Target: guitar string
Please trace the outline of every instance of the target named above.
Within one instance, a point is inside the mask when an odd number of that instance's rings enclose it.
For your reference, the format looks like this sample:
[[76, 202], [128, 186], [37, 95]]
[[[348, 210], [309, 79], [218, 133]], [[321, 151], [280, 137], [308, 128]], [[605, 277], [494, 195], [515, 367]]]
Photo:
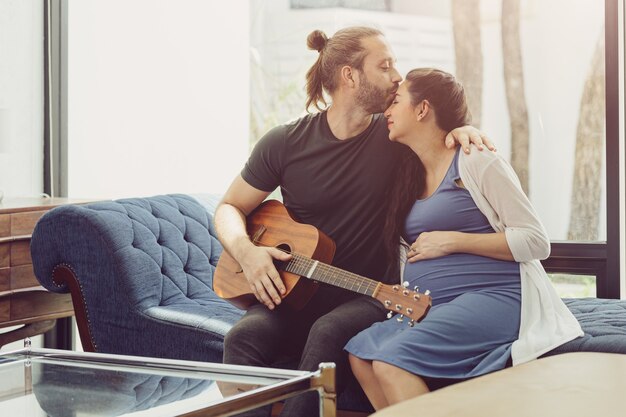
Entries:
[[[361, 293], [365, 295], [373, 296], [373, 292], [380, 282], [364, 277], [318, 261], [318, 267], [326, 268], [332, 275], [334, 269], [336, 274], [342, 275], [341, 279], [345, 282], [343, 288], [348, 289], [347, 284], [349, 281], [351, 286], [350, 290], [360, 293], [362, 292], [353, 290], [352, 285], [363, 282], [367, 283], [367, 292]], [[315, 261], [309, 257], [277, 247], [274, 247], [284, 253], [290, 254], [294, 257], [289, 261], [288, 265], [292, 263], [295, 258], [294, 266], [303, 268], [301, 272], [293, 271], [299, 275], [305, 275]], [[254, 240], [253, 243], [257, 244], [258, 246], [269, 247], [269, 246], [259, 244], [258, 240]], [[332, 284], [334, 283], [322, 279], [310, 278], [313, 279]], [[317, 266], [316, 268], [314, 272], [317, 272]], [[337, 286], [341, 287], [341, 285], [335, 284]], [[416, 303], [421, 305], [421, 302]], [[392, 308], [391, 311], [395, 311]]]
[[[373, 296], [373, 291], [378, 284], [378, 282], [371, 279], [359, 276], [359, 275], [347, 272], [330, 265], [320, 263], [319, 266], [321, 266], [332, 272], [332, 269], [335, 269], [341, 273], [351, 274], [346, 277], [352, 278], [349, 276], [352, 275], [359, 278], [359, 281], [365, 281], [367, 285], [365, 292], [363, 292], [349, 288], [353, 291], [366, 295]], [[297, 262], [302, 263], [305, 267], [303, 273], [307, 272], [309, 267], [314, 261], [312, 259], [296, 253], [292, 253]], [[408, 314], [404, 312], [405, 315], [410, 316], [416, 313], [422, 309], [423, 301], [415, 301], [408, 299], [400, 303], [404, 304], [408, 303], [414, 305], [414, 310], [412, 314]], [[385, 307], [389, 310], [397, 313], [396, 309], [389, 307]], [[357, 282], [357, 280], [353, 278], [352, 283]], [[320, 279], [321, 283], [326, 281]], [[288, 251], [282, 251], [288, 254]]]
[[[311, 277], [311, 279], [332, 284], [334, 282], [329, 282], [327, 276], [330, 272], [332, 278], [333, 272], [343, 281], [343, 288], [348, 289], [347, 285], [350, 284], [350, 290], [360, 293], [360, 289], [364, 282], [368, 285], [364, 293], [373, 297], [373, 292], [380, 283], [372, 279], [361, 276], [318, 261], [318, 265], [313, 269], [312, 275], [316, 274], [320, 266], [320, 278], [315, 278]], [[302, 255], [277, 247], [275, 248], [294, 257], [287, 264], [294, 268], [308, 268], [294, 273], [307, 277], [306, 273], [311, 270], [316, 261]], [[264, 245], [259, 245], [260, 234], [253, 237], [253, 242], [259, 246], [268, 246]], [[355, 283], [359, 285], [358, 290], [354, 290]], [[334, 283], [334, 285], [341, 287], [341, 285]], [[374, 289], [370, 289], [373, 285]], [[417, 303], [422, 305], [422, 302]], [[409, 295], [405, 293], [404, 295]]]
[[[318, 266], [326, 269], [326, 273], [330, 272], [332, 275], [334, 269], [335, 274], [340, 276], [338, 278], [343, 282], [344, 288], [348, 289], [347, 286], [350, 285], [350, 289], [354, 291], [353, 286], [358, 283], [361, 287], [363, 282], [367, 283], [367, 288], [365, 294], [371, 295], [378, 284], [378, 281], [349, 272], [318, 261]], [[274, 247], [284, 253], [290, 254], [294, 257], [289, 261], [288, 265], [292, 264], [292, 262], [295, 258], [295, 262], [291, 266], [304, 268], [299, 275], [305, 275], [309, 268], [316, 261], [303, 255], [277, 247]], [[255, 238], [254, 242], [259, 246], [267, 246], [258, 244], [260, 243]], [[332, 283], [323, 279], [319, 279], [320, 282]]]
[[[350, 286], [350, 290], [361, 293], [360, 289], [361, 289], [365, 283], [365, 294], [369, 294], [373, 292], [374, 288], [378, 285], [378, 282], [349, 272], [347, 272], [325, 264], [321, 264], [321, 272], [325, 274], [324, 277], [328, 274], [336, 274], [340, 280], [342, 280], [345, 286]], [[355, 284], [358, 284], [358, 286], [355, 290]]]
[[[315, 273], [319, 275], [319, 280], [323, 282], [329, 282], [328, 278], [329, 274], [333, 281], [341, 280], [343, 284], [346, 287], [350, 286], [350, 289], [354, 289], [355, 283], [362, 287], [362, 283], [366, 283], [368, 287], [375, 286], [379, 283], [366, 277], [360, 276], [323, 263], [318, 263]], [[293, 253], [293, 255], [297, 263], [304, 265], [306, 267], [312, 265], [315, 261], [301, 255]], [[302, 272], [308, 272], [306, 269]]]

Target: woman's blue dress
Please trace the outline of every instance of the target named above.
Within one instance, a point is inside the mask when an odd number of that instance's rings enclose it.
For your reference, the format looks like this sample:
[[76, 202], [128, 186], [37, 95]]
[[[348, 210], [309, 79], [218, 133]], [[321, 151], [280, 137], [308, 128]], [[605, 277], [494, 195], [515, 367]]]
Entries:
[[[499, 260], [481, 256], [459, 253], [437, 258], [405, 264], [404, 280], [410, 282], [409, 289], [417, 285], [421, 291], [430, 289], [433, 305], [427, 316], [413, 327], [409, 327], [406, 319], [401, 323], [394, 318], [374, 325], [353, 337], [344, 349], [362, 359], [386, 362], [423, 377], [459, 379], [473, 377], [504, 368], [510, 356], [511, 345], [518, 337], [520, 318], [521, 293], [519, 263]], [[412, 244], [420, 233], [431, 231], [456, 231], [472, 233], [494, 233], [485, 216], [480, 212], [467, 190], [458, 185], [458, 150], [444, 179], [436, 191], [426, 199], [416, 201], [407, 217], [405, 225], [405, 240]]]

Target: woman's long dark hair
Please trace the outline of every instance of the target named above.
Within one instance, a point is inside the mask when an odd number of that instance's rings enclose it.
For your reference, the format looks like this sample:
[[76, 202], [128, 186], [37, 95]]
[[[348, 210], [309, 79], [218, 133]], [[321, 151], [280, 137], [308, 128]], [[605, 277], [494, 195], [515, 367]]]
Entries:
[[387, 209], [383, 234], [383, 240], [388, 262], [388, 267], [385, 277], [396, 283], [399, 276], [400, 236], [403, 236], [405, 220], [416, 199], [423, 193], [425, 181], [424, 169], [420, 160], [414, 152], [407, 148], [402, 150], [398, 163], [395, 165], [392, 186], [388, 188], [386, 201]]
[[[425, 184], [425, 171], [421, 162], [415, 153], [407, 147], [403, 151], [395, 168], [392, 183], [387, 195], [387, 212], [383, 239], [388, 259], [389, 267], [387, 277], [399, 277], [399, 271], [400, 237], [404, 234], [405, 220], [415, 202], [423, 193]], [[416, 106], [424, 100], [428, 101], [435, 114], [437, 125], [443, 130], [448, 132], [456, 128], [469, 124], [471, 119], [463, 87], [452, 75], [440, 70], [425, 68], [411, 70], [406, 76], [405, 83], [407, 83], [412, 105]]]

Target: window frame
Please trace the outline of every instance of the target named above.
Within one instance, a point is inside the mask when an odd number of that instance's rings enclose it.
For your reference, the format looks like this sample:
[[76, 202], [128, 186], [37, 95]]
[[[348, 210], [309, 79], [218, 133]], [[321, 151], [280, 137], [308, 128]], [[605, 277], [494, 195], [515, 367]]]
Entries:
[[[607, 236], [606, 241], [592, 242], [558, 241], [552, 242], [552, 255], [542, 263], [548, 272], [576, 273], [596, 276], [596, 293], [599, 298], [620, 298], [621, 277], [620, 262], [620, 235], [622, 228], [620, 221], [620, 192], [624, 179], [620, 177], [619, 165], [620, 161], [620, 95], [625, 93], [620, 90], [619, 57], [620, 53], [618, 13], [625, 0], [605, 0], [605, 87], [606, 121], [606, 220]], [[45, 119], [44, 134], [44, 191], [53, 196], [65, 196], [67, 192], [67, 18], [68, 4], [67, 0], [43, 0], [45, 9], [44, 18], [45, 32], [45, 96], [44, 115]]]
[[590, 275], [595, 276], [596, 296], [600, 298], [620, 298], [606, 296], [610, 291], [607, 270], [607, 266], [606, 243], [600, 242], [571, 243], [569, 242], [552, 242], [551, 257], [541, 262], [547, 273], [564, 273], [578, 275]]
[[597, 285], [598, 297], [619, 299], [621, 283], [620, 268], [620, 232], [622, 228], [620, 221], [620, 196], [621, 182], [619, 165], [620, 161], [620, 89], [619, 58], [620, 54], [619, 31], [619, 6], [620, 0], [605, 0], [605, 60], [606, 140], [606, 192], [607, 226], [606, 257], [606, 270], [607, 276], [603, 286]]
[[44, 171], [43, 175], [44, 193], [54, 197], [67, 197], [67, 91], [68, 85], [67, 66], [68, 4], [67, 0], [43, 0], [44, 8], [44, 150]]
[[555, 241], [551, 243], [551, 256], [542, 263], [547, 272], [592, 275], [596, 276], [596, 297], [619, 299], [621, 282], [620, 269], [620, 185], [622, 180], [619, 173], [619, 126], [620, 122], [619, 81], [619, 4], [624, 0], [605, 0], [605, 64], [606, 152], [606, 220], [607, 236], [606, 241], [591, 242]]

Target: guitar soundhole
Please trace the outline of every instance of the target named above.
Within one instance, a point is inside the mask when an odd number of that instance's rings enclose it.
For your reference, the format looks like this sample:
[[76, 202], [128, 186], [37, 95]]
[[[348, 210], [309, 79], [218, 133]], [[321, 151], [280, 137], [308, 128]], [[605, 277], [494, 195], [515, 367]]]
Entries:
[[[274, 263], [275, 267], [279, 270], [285, 270], [287, 265], [288, 261], [282, 261], [275, 259], [274, 258]], [[287, 253], [291, 253], [292, 251], [291, 247], [289, 245], [285, 244], [281, 244], [277, 246], [276, 247], [276, 248], [282, 251]]]

